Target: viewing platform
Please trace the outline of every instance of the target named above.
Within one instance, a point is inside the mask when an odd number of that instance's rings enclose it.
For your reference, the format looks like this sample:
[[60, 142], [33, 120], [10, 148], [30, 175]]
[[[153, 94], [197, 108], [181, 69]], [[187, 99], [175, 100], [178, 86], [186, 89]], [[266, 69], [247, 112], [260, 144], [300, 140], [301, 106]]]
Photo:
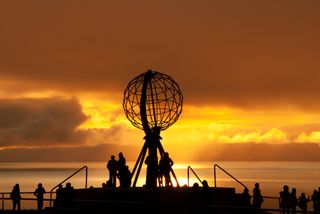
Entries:
[[223, 213], [227, 214], [238, 213], [258, 213], [253, 210], [245, 207], [241, 195], [236, 193], [234, 188], [225, 188], [221, 187], [217, 188], [209, 188], [177, 187], [148, 189], [143, 187], [137, 187], [135, 188], [103, 188], [74, 189], [72, 198], [65, 198], [65, 196], [70, 194], [61, 193], [58, 197], [55, 204], [54, 209], [55, 212], [76, 213], [98, 213], [102, 212], [127, 213], [163, 213], [167, 214], [172, 213]]

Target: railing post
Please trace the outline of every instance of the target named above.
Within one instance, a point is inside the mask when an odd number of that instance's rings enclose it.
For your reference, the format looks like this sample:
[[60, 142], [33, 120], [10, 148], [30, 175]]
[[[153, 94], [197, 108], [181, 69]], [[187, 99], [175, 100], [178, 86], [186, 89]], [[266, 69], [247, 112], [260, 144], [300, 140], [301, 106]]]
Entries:
[[4, 193], [2, 193], [2, 209], [4, 212]]
[[189, 165], [187, 168], [187, 182], [189, 188]]
[[85, 189], [87, 189], [87, 185], [88, 171], [88, 167], [86, 165], [86, 171], [85, 184]]
[[214, 186], [216, 189], [216, 164], [214, 164]]

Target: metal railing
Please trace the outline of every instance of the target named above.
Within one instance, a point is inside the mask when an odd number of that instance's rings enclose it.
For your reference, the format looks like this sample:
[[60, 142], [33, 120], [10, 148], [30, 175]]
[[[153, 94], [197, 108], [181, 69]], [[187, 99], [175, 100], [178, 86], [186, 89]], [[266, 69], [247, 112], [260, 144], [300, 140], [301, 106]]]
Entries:
[[75, 172], [69, 176], [64, 180], [51, 189], [50, 194], [50, 207], [52, 207], [52, 196], [53, 190], [55, 190], [57, 188], [72, 177], [77, 174], [84, 169], [85, 169], [85, 189], [87, 189], [87, 185], [88, 173], [88, 167], [86, 166], [84, 166], [82, 167]]
[[187, 184], [189, 187], [189, 182], [190, 172], [188, 171], [192, 170], [191, 171], [196, 177], [200, 182], [202, 185], [202, 181], [197, 174], [192, 168], [193, 167], [189, 166], [187, 168]]
[[219, 168], [221, 170], [230, 177], [244, 187], [247, 188], [247, 186], [245, 185], [236, 178], [233, 176], [228, 172], [220, 166], [218, 164], [214, 164], [214, 187], [217, 187], [216, 180], [216, 168]]
[[[4, 202], [7, 201], [12, 201], [11, 194], [11, 192], [1, 192], [1, 199], [0, 197], [1, 203], [1, 209], [3, 212], [6, 208], [6, 204], [8, 207], [8, 204]], [[32, 201], [36, 202], [37, 200], [36, 195], [35, 197], [34, 192], [20, 192], [20, 195], [24, 195], [27, 197], [22, 197], [21, 196], [20, 201], [28, 201], [32, 202]], [[24, 204], [25, 207], [27, 207], [27, 209], [32, 209], [33, 206], [35, 210], [37, 208], [35, 204], [35, 206], [32, 205], [31, 207], [30, 203]], [[50, 200], [51, 199], [44, 198], [43, 201], [45, 202], [49, 202]], [[29, 196], [29, 197], [25, 195], [32, 195], [32, 197]]]

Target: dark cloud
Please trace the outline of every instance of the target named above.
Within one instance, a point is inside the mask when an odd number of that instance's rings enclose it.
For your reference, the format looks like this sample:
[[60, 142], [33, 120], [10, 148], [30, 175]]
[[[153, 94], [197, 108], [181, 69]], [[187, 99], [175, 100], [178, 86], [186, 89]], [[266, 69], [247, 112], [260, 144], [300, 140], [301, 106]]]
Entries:
[[123, 145], [109, 144], [101, 144], [93, 146], [85, 146], [62, 148], [64, 147], [38, 148], [20, 148], [12, 149], [0, 150], [0, 162], [33, 162], [42, 161], [46, 162], [67, 161], [78, 161], [82, 162], [89, 161], [105, 161], [109, 160], [111, 155], [117, 156], [120, 151], [123, 153], [128, 161], [134, 161], [137, 157], [140, 151], [138, 147], [134, 146]]
[[242, 106], [281, 104], [291, 104], [311, 108], [319, 106], [320, 74], [318, 60], [320, 56], [319, 28], [320, 18], [318, 10], [320, 3], [316, 1], [287, 0], [283, 1], [256, 0], [240, 1], [235, 0], [225, 1], [171, 1], [151, 2], [143, 0], [114, 2], [102, 1], [50, 1], [33, 0], [29, 1], [1, 1], [0, 6], [0, 74], [3, 80], [20, 81], [21, 89], [53, 89], [73, 91], [110, 91], [121, 94], [127, 83], [136, 75], [150, 68], [167, 73], [176, 79], [181, 86], [187, 103], [209, 103]]
[[22, 145], [35, 146], [58, 145], [80, 144], [84, 142], [86, 138], [86, 133], [76, 129], [79, 125], [85, 121], [87, 117], [82, 111], [81, 106], [75, 98], [69, 99], [51, 98], [49, 99], [32, 99], [0, 100], [0, 147], [13, 146], [24, 146]]

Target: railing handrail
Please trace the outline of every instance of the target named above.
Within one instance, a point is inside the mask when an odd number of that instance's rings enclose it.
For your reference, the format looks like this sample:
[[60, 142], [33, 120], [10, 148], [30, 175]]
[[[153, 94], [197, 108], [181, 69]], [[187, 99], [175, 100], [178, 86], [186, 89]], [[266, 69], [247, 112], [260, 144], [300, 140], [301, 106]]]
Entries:
[[214, 164], [214, 186], [217, 187], [216, 182], [216, 168], [219, 168], [221, 170], [237, 182], [244, 187], [248, 189], [248, 187], [241, 182], [236, 178], [233, 176], [228, 172], [220, 166], [218, 164]]
[[85, 189], [87, 189], [87, 183], [88, 171], [88, 167], [86, 166], [84, 166], [82, 167], [72, 174], [65, 179], [61, 182], [51, 189], [50, 194], [50, 208], [52, 205], [52, 196], [53, 190], [54, 190], [62, 184], [78, 173], [84, 169], [86, 170], [85, 183]]
[[196, 177], [200, 182], [202, 185], [202, 181], [197, 174], [192, 168], [193, 167], [189, 166], [187, 168], [187, 177], [188, 187], [189, 185], [189, 170], [191, 170], [191, 171]]

